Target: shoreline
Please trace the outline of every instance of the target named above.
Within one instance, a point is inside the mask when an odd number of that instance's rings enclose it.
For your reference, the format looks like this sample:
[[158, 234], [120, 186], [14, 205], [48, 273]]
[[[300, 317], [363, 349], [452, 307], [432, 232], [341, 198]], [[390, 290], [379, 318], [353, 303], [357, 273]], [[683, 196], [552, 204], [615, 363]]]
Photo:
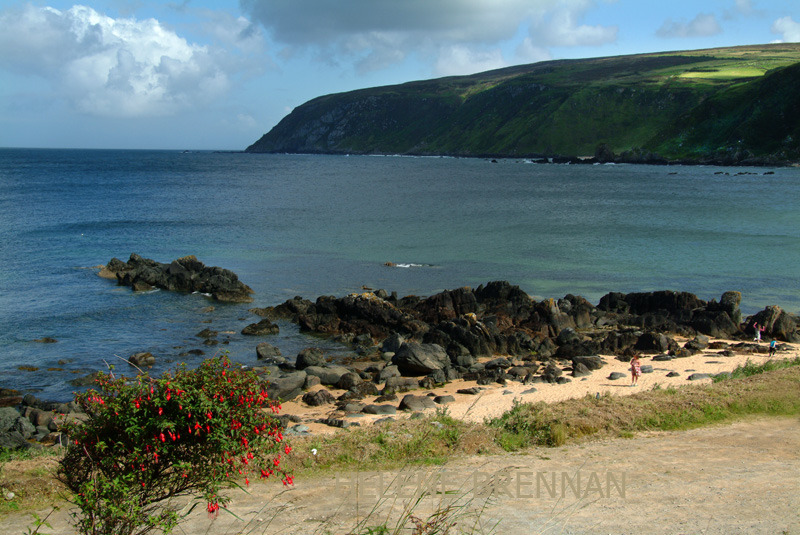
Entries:
[[[459, 379], [431, 389], [418, 388], [397, 394], [397, 400], [378, 403], [396, 405], [408, 394], [419, 396], [454, 396], [454, 401], [420, 411], [427, 415], [443, 409], [451, 417], [472, 423], [480, 423], [500, 416], [518, 403], [550, 403], [599, 395], [624, 396], [655, 388], [674, 388], [695, 384], [711, 384], [713, 375], [731, 371], [748, 363], [762, 364], [770, 360], [782, 360], [800, 357], [800, 345], [785, 343], [786, 349], [777, 352], [773, 358], [767, 355], [767, 345], [759, 345], [764, 352], [738, 353], [728, 357], [715, 350], [704, 350], [697, 354], [665, 361], [654, 361], [655, 354], [641, 355], [642, 366], [651, 365], [654, 371], [642, 374], [636, 387], [631, 387], [630, 365], [610, 355], [600, 355], [607, 364], [585, 377], [575, 377], [565, 374], [571, 381], [565, 384], [543, 382], [528, 384], [516, 381], [480, 386], [476, 381]], [[343, 420], [346, 424], [362, 426], [371, 425], [387, 416], [345, 412], [332, 405], [313, 407], [297, 398], [283, 403], [280, 414], [299, 418], [303, 421], [287, 425], [288, 430], [298, 423], [309, 428], [310, 435], [336, 433], [339, 429], [317, 421], [325, 419]], [[326, 389], [336, 398], [347, 391], [318, 385], [309, 389], [308, 393]], [[387, 417], [398, 419], [411, 418], [415, 412], [397, 410], [396, 414]], [[476, 395], [460, 394], [456, 391], [476, 387], [482, 390]], [[357, 402], [365, 405], [374, 404], [376, 396], [368, 396]], [[688, 380], [689, 375], [696, 374], [708, 374], [707, 378]], [[611, 380], [608, 376], [614, 372], [625, 374], [620, 379]], [[713, 342], [736, 343], [732, 340], [712, 339]], [[667, 377], [672, 371], [679, 375]]]

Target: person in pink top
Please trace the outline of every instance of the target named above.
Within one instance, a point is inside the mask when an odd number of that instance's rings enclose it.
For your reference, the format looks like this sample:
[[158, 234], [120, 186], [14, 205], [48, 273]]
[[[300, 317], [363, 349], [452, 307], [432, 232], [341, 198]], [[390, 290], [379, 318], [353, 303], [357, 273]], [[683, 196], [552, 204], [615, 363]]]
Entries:
[[641, 375], [641, 365], [639, 355], [635, 354], [631, 361], [631, 379], [632, 381], [631, 386], [637, 386], [638, 379]]

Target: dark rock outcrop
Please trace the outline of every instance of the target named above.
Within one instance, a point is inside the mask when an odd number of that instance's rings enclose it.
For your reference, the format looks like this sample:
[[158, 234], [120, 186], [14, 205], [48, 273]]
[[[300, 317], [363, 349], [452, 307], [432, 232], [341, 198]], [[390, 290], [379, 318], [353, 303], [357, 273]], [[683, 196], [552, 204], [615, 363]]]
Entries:
[[250, 324], [242, 329], [241, 334], [252, 336], [261, 336], [277, 334], [279, 333], [279, 327], [271, 322], [268, 318], [265, 318], [256, 323]]
[[120, 285], [128, 286], [137, 291], [146, 291], [154, 288], [187, 293], [197, 292], [211, 295], [216, 300], [228, 302], [252, 302], [252, 289], [240, 281], [232, 271], [218, 267], [207, 267], [194, 256], [188, 256], [177, 259], [167, 264], [144, 258], [134, 253], [126, 263], [114, 258], [101, 270], [101, 276], [108, 277], [114, 276]]
[[798, 332], [798, 326], [800, 323], [800, 318], [785, 311], [780, 306], [770, 306], [748, 319], [747, 326], [747, 333], [752, 335], [755, 331], [753, 326], [757, 323], [759, 326], [763, 326], [765, 330], [761, 337], [771, 338], [792, 343], [800, 343], [800, 332]]

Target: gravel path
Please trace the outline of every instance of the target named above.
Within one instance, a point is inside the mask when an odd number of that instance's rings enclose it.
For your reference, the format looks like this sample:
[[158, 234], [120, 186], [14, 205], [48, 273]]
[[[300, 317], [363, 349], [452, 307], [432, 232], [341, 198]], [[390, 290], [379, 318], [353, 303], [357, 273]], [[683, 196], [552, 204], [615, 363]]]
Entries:
[[[412, 513], [424, 518], [452, 503], [459, 529], [475, 527], [474, 533], [551, 534], [800, 534], [800, 418], [766, 418], [682, 432], [662, 433], [548, 449], [536, 449], [529, 453], [471, 457], [455, 460], [444, 467], [411, 468], [380, 473], [342, 474], [297, 481], [295, 487], [287, 491], [274, 485], [253, 485], [248, 495], [235, 491], [231, 509], [240, 519], [224, 513], [212, 522], [204, 512], [196, 512], [175, 533], [198, 534], [328, 534], [348, 533], [359, 521], [371, 528], [388, 521], [393, 526], [420, 483], [433, 492], [414, 506]], [[16, 514], [1, 520], [3, 533], [24, 534], [31, 518]], [[53, 535], [73, 534], [63, 509], [50, 519], [52, 529], [42, 530]]]

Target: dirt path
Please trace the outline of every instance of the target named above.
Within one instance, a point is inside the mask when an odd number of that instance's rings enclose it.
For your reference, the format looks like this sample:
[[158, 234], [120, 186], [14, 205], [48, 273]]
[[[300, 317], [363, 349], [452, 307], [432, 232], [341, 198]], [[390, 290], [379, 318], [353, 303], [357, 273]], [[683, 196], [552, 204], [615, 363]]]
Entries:
[[[347, 533], [367, 516], [364, 526], [393, 525], [419, 484], [435, 491], [414, 507], [414, 514], [423, 517], [449, 504], [456, 504], [458, 528], [477, 526], [475, 533], [610, 534], [800, 534], [800, 418], [754, 419], [729, 425], [672, 433], [656, 433], [631, 439], [618, 439], [550, 449], [537, 449], [528, 454], [478, 456], [455, 460], [444, 467], [413, 468], [379, 473], [342, 474], [297, 481], [294, 488], [284, 491], [273, 485], [252, 485], [250, 496], [235, 491], [231, 509], [240, 519], [224, 513], [212, 523], [204, 512], [195, 514], [175, 533], [198, 534], [306, 534]], [[1, 532], [22, 535], [30, 524], [30, 518], [14, 514], [2, 520]], [[42, 530], [53, 535], [73, 534], [64, 509], [50, 519], [53, 529]]]

